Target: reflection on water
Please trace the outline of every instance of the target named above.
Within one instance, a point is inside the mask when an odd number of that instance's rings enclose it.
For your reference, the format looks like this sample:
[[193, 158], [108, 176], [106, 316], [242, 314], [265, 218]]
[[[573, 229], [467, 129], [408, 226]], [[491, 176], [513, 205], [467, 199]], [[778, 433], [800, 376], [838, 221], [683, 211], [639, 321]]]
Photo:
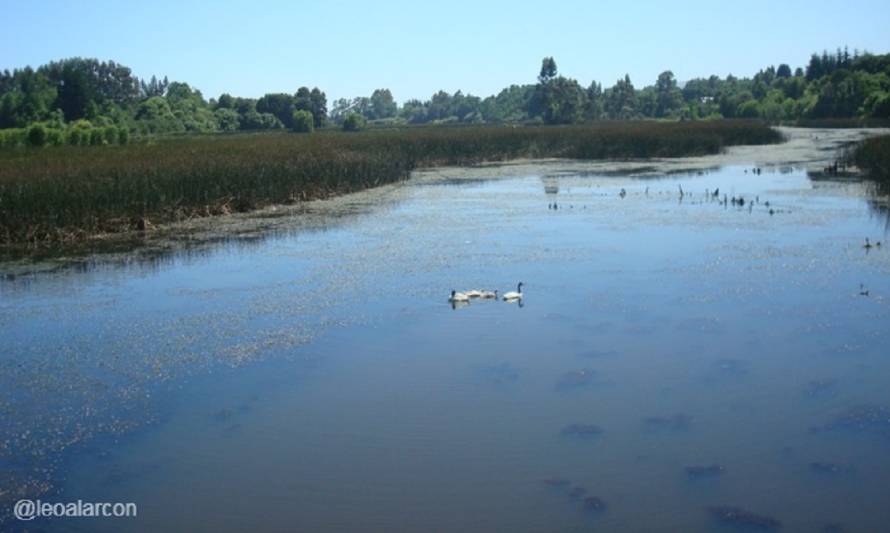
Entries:
[[[46, 491], [45, 500], [137, 501], [140, 517], [130, 521], [55, 521], [36, 524], [49, 531], [188, 530], [339, 531], [424, 530], [518, 531], [771, 529], [814, 532], [839, 523], [850, 530], [880, 531], [890, 518], [884, 490], [890, 480], [890, 398], [886, 396], [890, 249], [863, 249], [864, 238], [886, 241], [886, 217], [876, 217], [866, 184], [841, 181], [811, 181], [801, 169], [767, 168], [757, 175], [750, 165], [649, 179], [595, 175], [554, 175], [403, 186], [395, 203], [338, 220], [323, 231], [280, 231], [252, 241], [222, 242], [191, 252], [2, 281], [0, 377], [0, 502]], [[512, 291], [523, 280], [523, 304], [477, 299], [454, 310], [448, 302], [449, 291], [480, 287]]]

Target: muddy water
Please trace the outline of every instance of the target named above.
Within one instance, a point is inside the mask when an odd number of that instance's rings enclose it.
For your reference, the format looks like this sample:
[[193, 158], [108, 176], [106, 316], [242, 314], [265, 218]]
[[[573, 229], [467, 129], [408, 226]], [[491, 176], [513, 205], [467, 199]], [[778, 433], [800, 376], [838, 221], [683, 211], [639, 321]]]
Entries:
[[[6, 502], [47, 489], [44, 501], [136, 501], [139, 518], [32, 521], [46, 531], [260, 530], [265, 531], [616, 531], [729, 530], [708, 507], [733, 506], [782, 522], [786, 531], [817, 531], [834, 523], [852, 531], [880, 531], [890, 519], [885, 497], [890, 478], [889, 358], [890, 250], [861, 246], [887, 237], [887, 217], [871, 205], [864, 184], [813, 180], [800, 168], [769, 166], [759, 176], [740, 164], [646, 179], [525, 167], [490, 180], [425, 179], [392, 189], [369, 208], [327, 224], [141, 261], [11, 278], [2, 283], [0, 429]], [[480, 300], [454, 310], [446, 301], [450, 289], [512, 289], [523, 280], [523, 304]], [[723, 194], [745, 198], [745, 206], [721, 203]], [[603, 509], [585, 509], [586, 497], [600, 498]]]

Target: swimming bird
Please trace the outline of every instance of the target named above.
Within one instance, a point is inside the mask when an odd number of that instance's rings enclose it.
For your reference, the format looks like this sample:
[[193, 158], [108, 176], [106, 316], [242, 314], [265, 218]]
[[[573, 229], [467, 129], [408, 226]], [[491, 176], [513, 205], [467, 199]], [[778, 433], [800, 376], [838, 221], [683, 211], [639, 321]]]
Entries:
[[477, 289], [475, 289], [471, 290], [463, 291], [463, 294], [470, 298], [477, 298], [481, 296], [482, 295], [482, 291]]
[[518, 300], [523, 298], [522, 290], [523, 282], [519, 282], [517, 286], [517, 290], [508, 292], [503, 295], [503, 300], [505, 301]]
[[869, 249], [872, 248], [872, 244], [869, 242], [869, 238], [867, 236], [865, 240], [865, 245], [863, 246], [865, 249]]
[[864, 286], [861, 282], [860, 287], [860, 296], [869, 296], [869, 290], [864, 288]]
[[498, 297], [498, 292], [497, 290], [491, 291], [487, 291], [483, 290], [482, 292], [481, 290], [480, 298], [485, 299], [497, 299]]
[[468, 302], [470, 297], [466, 294], [461, 292], [457, 292], [453, 289], [449, 298], [449, 302], [455, 303], [456, 302]]

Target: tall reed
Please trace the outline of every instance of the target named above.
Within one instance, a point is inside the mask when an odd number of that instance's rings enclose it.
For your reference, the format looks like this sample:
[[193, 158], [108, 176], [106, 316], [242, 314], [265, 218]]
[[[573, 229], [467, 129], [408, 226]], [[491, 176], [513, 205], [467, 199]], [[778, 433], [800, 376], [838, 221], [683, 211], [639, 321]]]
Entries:
[[746, 121], [717, 121], [713, 122], [606, 122], [583, 126], [545, 127], [484, 126], [452, 128], [427, 127], [378, 130], [355, 133], [320, 131], [310, 135], [275, 133], [189, 137], [118, 146], [71, 146], [0, 150], [0, 245], [33, 246], [77, 240], [101, 233], [144, 228], [148, 221], [163, 222], [251, 209], [274, 203], [301, 201], [354, 191], [407, 178], [412, 169], [438, 165], [459, 165], [528, 157], [592, 159], [688, 156], [716, 153], [728, 145], [773, 143], [782, 140], [777, 132], [761, 123]]

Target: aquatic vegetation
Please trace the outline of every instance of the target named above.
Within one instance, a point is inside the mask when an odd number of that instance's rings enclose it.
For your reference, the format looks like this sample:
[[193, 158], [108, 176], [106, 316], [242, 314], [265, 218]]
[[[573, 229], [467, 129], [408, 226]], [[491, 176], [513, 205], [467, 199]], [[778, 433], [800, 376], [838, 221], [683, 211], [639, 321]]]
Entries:
[[593, 369], [579, 369], [565, 373], [557, 382], [555, 387], [559, 390], [564, 390], [584, 387], [591, 384], [596, 373]]
[[832, 397], [837, 394], [837, 388], [838, 380], [831, 378], [827, 378], [825, 379], [813, 380], [806, 384], [804, 391], [804, 395], [810, 398], [823, 398]]
[[590, 358], [594, 358], [609, 357], [617, 355], [617, 352], [613, 350], [600, 350], [592, 349], [578, 354], [579, 357]]
[[857, 166], [867, 171], [871, 178], [884, 182], [890, 181], [890, 135], [883, 135], [863, 140], [856, 148], [853, 154], [853, 160]]
[[678, 413], [668, 417], [658, 416], [648, 417], [644, 419], [644, 424], [647, 430], [652, 431], [685, 431], [690, 429], [692, 421], [692, 417], [682, 413]]
[[591, 511], [604, 511], [607, 506], [605, 501], [598, 497], [592, 496], [584, 498], [583, 503], [584, 509]]
[[570, 498], [577, 499], [583, 497], [587, 492], [587, 488], [579, 486], [575, 486], [570, 489], [568, 494]]
[[725, 473], [726, 469], [722, 466], [715, 464], [711, 465], [697, 466], [688, 466], [684, 468], [688, 479], [694, 480], [719, 477]]
[[547, 478], [541, 481], [543, 484], [549, 487], [557, 488], [561, 488], [569, 486], [572, 482], [570, 480], [563, 478], [555, 477], [553, 478]]
[[834, 417], [826, 424], [812, 428], [812, 431], [817, 432], [845, 430], [849, 431], [873, 434], [890, 439], [890, 408], [882, 406], [867, 404], [850, 407]]
[[714, 370], [720, 375], [731, 377], [740, 377], [747, 374], [747, 368], [745, 362], [737, 359], [726, 358], [719, 360], [714, 363]]
[[739, 507], [729, 506], [714, 506], [709, 508], [710, 513], [718, 520], [724, 524], [762, 530], [774, 530], [782, 527], [781, 521], [771, 517], [754, 513]]
[[843, 473], [848, 470], [846, 467], [834, 463], [818, 461], [815, 461], [808, 464], [811, 471], [817, 474], [831, 476]]
[[153, 224], [250, 210], [270, 204], [296, 202], [328, 197], [406, 179], [413, 169], [442, 165], [462, 165], [527, 157], [553, 157], [583, 159], [668, 157], [713, 154], [730, 145], [775, 143], [781, 141], [780, 133], [758, 122], [724, 121], [716, 122], [613, 122], [561, 127], [502, 127], [494, 126], [386, 129], [352, 134], [329, 131], [306, 135], [274, 133], [176, 138], [124, 146], [70, 147], [0, 150], [0, 245], [34, 246], [80, 240], [103, 233], [149, 229]]
[[588, 438], [596, 437], [602, 434], [603, 430], [598, 426], [591, 424], [582, 424], [574, 423], [576, 424], [571, 424], [565, 427], [561, 430], [561, 435], [569, 437]]
[[507, 362], [502, 362], [497, 364], [483, 368], [481, 372], [484, 379], [492, 383], [500, 384], [516, 382], [520, 376], [519, 370]]

